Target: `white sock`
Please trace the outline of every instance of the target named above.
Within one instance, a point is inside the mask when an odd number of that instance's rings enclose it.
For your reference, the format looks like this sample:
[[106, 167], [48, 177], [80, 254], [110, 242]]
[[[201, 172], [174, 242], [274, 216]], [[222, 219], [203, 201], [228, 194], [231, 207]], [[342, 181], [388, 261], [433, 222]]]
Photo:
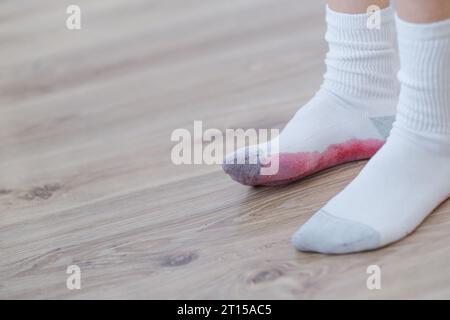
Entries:
[[404, 22], [397, 18], [401, 69], [399, 76], [401, 88], [397, 118], [392, 131], [385, 145], [369, 162], [354, 181], [308, 221], [293, 237], [293, 243], [300, 250], [327, 253], [346, 253], [377, 248], [401, 239], [414, 230], [436, 207], [450, 196], [450, 20], [427, 24], [415, 24]]
[[370, 158], [384, 143], [393, 124], [399, 89], [396, 73], [398, 69], [398, 60], [395, 48], [395, 22], [393, 10], [389, 8], [381, 10], [381, 29], [371, 29], [367, 27], [368, 14], [348, 14], [338, 13], [327, 8], [326, 17], [328, 29], [326, 35], [326, 39], [329, 45], [329, 51], [326, 58], [327, 71], [321, 88], [311, 100], [297, 112], [281, 133], [279, 139], [279, 171], [275, 175], [260, 175], [261, 164], [270, 160], [259, 161], [265, 147], [256, 145], [246, 148], [242, 148], [226, 157], [223, 168], [234, 180], [247, 185], [272, 185], [290, 182], [330, 167], [351, 161]]

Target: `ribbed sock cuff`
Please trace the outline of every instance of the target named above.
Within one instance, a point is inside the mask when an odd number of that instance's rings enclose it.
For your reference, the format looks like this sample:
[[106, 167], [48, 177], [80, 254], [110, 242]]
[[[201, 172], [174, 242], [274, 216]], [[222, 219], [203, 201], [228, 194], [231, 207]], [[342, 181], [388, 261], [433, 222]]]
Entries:
[[398, 17], [398, 15], [395, 15], [396, 25], [398, 32], [402, 37], [402, 39], [417, 40], [437, 39], [443, 37], [450, 37], [450, 19], [448, 19], [430, 23], [413, 23], [405, 21]]
[[370, 99], [384, 99], [397, 101], [398, 95], [398, 83], [395, 76], [398, 69], [398, 59], [395, 49], [395, 16], [391, 7], [380, 10], [380, 29], [372, 29], [367, 26], [372, 13], [354, 14], [348, 14], [336, 12], [327, 7], [327, 28], [326, 39], [329, 45], [329, 51], [326, 58], [327, 70], [323, 87], [336, 94], [343, 93], [356, 97]]
[[397, 116], [398, 125], [418, 132], [450, 135], [450, 19], [432, 23], [422, 24], [406, 22], [397, 17], [396, 19], [400, 53], [401, 67], [398, 80], [402, 83]]
[[[368, 24], [369, 19], [375, 14], [373, 13], [369, 13], [351, 14], [338, 12], [333, 10], [326, 6], [326, 21], [328, 25], [334, 27], [342, 29], [342, 28], [359, 29], [369, 29]], [[390, 7], [379, 10], [380, 18], [380, 26], [395, 22], [395, 14], [394, 10]]]

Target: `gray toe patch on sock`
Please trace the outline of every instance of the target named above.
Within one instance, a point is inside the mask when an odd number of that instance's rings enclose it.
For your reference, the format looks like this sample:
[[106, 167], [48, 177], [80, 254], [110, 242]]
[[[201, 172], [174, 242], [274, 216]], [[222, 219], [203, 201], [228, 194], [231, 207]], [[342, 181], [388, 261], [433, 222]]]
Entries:
[[322, 210], [320, 210], [299, 229], [293, 236], [292, 241], [295, 247], [300, 251], [315, 252], [334, 254], [338, 254], [355, 252], [369, 250], [378, 247], [381, 241], [379, 233], [367, 225], [334, 216]]
[[240, 178], [248, 178], [258, 176], [260, 172], [260, 165], [258, 164], [225, 164], [225, 162], [222, 166], [223, 170], [228, 174], [240, 180]]
[[[259, 149], [254, 156], [254, 160], [250, 158], [249, 150], [248, 147], [245, 151], [245, 155], [244, 159], [240, 159], [235, 155], [232, 163], [226, 163], [226, 160], [222, 165], [223, 170], [228, 174], [235, 180], [245, 184], [252, 185], [255, 181], [256, 177], [258, 177], [260, 173], [261, 167], [259, 156]], [[254, 162], [256, 158], [256, 163], [253, 164], [251, 160]]]
[[380, 134], [386, 139], [389, 135], [395, 120], [395, 116], [384, 116], [380, 117], [371, 117], [370, 119]]

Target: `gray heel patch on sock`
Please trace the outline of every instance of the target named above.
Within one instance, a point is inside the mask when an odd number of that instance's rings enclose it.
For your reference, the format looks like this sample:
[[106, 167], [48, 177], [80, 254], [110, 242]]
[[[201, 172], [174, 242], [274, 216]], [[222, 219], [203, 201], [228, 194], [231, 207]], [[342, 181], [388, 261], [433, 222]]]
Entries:
[[384, 116], [380, 117], [370, 117], [370, 119], [380, 134], [386, 139], [389, 135], [395, 120], [395, 116]]

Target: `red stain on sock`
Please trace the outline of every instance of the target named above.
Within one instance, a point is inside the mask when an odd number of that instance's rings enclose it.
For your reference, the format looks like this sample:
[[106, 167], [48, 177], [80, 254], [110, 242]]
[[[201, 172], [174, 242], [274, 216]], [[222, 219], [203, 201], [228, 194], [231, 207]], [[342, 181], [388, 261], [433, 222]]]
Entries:
[[[235, 176], [231, 175], [233, 179], [243, 184], [252, 186], [263, 185], [277, 185], [286, 183], [300, 179], [328, 168], [349, 162], [371, 158], [383, 145], [385, 141], [373, 139], [363, 140], [353, 139], [344, 143], [331, 145], [323, 152], [310, 152], [288, 153], [283, 153], [279, 155], [279, 170], [277, 174], [273, 175], [264, 175], [254, 174], [250, 176], [245, 174], [245, 170], [239, 170], [239, 176]], [[269, 164], [264, 167], [271, 166]]]

